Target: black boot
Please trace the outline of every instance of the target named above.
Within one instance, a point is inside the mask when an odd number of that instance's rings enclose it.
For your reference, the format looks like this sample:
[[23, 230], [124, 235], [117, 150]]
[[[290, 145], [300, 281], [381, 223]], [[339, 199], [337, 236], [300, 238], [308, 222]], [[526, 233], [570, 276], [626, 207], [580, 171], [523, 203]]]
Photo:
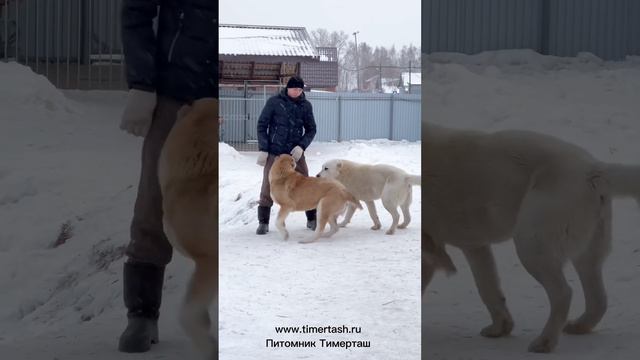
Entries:
[[269, 230], [268, 224], [269, 224], [270, 215], [271, 207], [265, 206], [258, 206], [258, 217], [259, 225], [256, 231], [256, 234], [261, 235], [262, 235], [266, 234]]
[[123, 278], [124, 290], [124, 301], [127, 308], [128, 325], [120, 337], [119, 341], [118, 350], [122, 352], [131, 353], [147, 352], [152, 345], [158, 342], [158, 328], [157, 324], [161, 299], [164, 274], [164, 268], [148, 263], [127, 262], [124, 266]]
[[313, 210], [309, 210], [305, 211], [305, 212], [307, 219], [307, 228], [308, 228], [315, 231], [316, 227], [316, 209], [311, 209]]

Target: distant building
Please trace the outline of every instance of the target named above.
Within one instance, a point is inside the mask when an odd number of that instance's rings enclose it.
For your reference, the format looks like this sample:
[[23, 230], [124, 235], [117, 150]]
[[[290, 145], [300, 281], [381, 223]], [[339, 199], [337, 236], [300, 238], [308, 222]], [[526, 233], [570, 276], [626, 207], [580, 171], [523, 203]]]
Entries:
[[399, 78], [385, 78], [384, 76], [380, 82], [379, 74], [365, 80], [363, 86], [362, 91], [367, 92], [390, 93], [400, 93], [401, 91], [399, 86], [400, 80]]
[[291, 76], [296, 75], [302, 76], [308, 89], [335, 91], [338, 84], [338, 68], [337, 49], [329, 47], [316, 48], [312, 45], [310, 36], [304, 27], [274, 26], [227, 24], [220, 24], [219, 31], [219, 81], [221, 85], [241, 85], [250, 84], [254, 85], [269, 84], [278, 85], [285, 84]]
[[402, 92], [404, 93], [421, 94], [421, 72], [403, 72], [401, 76], [401, 82], [400, 87]]

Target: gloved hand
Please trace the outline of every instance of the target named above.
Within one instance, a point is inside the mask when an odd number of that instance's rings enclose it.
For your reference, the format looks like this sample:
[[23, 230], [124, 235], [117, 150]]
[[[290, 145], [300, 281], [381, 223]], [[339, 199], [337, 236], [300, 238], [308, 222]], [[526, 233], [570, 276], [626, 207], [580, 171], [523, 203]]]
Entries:
[[292, 150], [290, 154], [291, 154], [296, 162], [298, 162], [302, 155], [303, 155], [304, 151], [300, 146], [295, 146]]
[[135, 136], [145, 137], [148, 132], [151, 125], [153, 115], [157, 101], [156, 94], [153, 92], [144, 91], [136, 89], [130, 89], [128, 94], [126, 106], [121, 119], [120, 128], [121, 129]]
[[265, 166], [268, 156], [268, 152], [262, 151], [261, 151], [258, 156], [257, 161], [256, 163], [261, 166]]

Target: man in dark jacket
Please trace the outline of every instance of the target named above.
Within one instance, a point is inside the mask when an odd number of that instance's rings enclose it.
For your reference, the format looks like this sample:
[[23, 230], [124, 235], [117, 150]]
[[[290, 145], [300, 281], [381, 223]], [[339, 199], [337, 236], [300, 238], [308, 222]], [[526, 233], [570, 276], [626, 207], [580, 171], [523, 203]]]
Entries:
[[[128, 325], [119, 340], [119, 350], [125, 352], [146, 352], [158, 339], [158, 321], [165, 267], [171, 261], [172, 248], [163, 231], [162, 216], [162, 201], [157, 174], [157, 165], [161, 149], [176, 119], [177, 112], [182, 105], [201, 98], [218, 97], [217, 77], [218, 29], [218, 13], [217, 2], [209, 0], [124, 0], [122, 6], [122, 37], [129, 91], [126, 107], [122, 116], [120, 127], [131, 134], [144, 137], [140, 178], [131, 226], [130, 242], [126, 250], [127, 258], [123, 273], [124, 301], [128, 311]], [[153, 25], [153, 19], [157, 17], [157, 32]]]
[[[262, 184], [258, 209], [258, 217], [259, 225], [255, 233], [261, 235], [267, 233], [270, 216], [270, 212], [273, 201], [270, 195], [270, 189], [268, 175], [276, 156], [283, 154], [291, 154], [297, 162], [296, 171], [308, 177], [308, 169], [305, 159], [304, 152], [312, 141], [316, 133], [316, 125], [313, 114], [311, 103], [306, 99], [303, 91], [304, 85], [303, 79], [298, 76], [294, 76], [289, 79], [286, 88], [268, 100], [258, 120], [257, 133], [259, 149], [258, 164], [264, 167]], [[316, 224], [316, 209], [306, 211], [308, 228], [315, 230]]]

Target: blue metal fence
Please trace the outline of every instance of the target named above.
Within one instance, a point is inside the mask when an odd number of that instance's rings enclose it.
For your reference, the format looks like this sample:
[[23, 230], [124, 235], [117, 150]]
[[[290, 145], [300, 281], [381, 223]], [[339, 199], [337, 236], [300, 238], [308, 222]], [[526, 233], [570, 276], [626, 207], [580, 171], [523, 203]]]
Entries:
[[[305, 95], [311, 103], [318, 129], [315, 141], [339, 141], [380, 139], [415, 141], [420, 140], [420, 128], [421, 96], [417, 94], [382, 94], [360, 93], [318, 93], [312, 92]], [[256, 131], [258, 118], [266, 101], [272, 92], [266, 91], [258, 91], [247, 94], [239, 93], [232, 95], [221, 90], [220, 105], [220, 112], [224, 121], [221, 128], [221, 140], [237, 147], [249, 146], [257, 141]]]
[[457, 52], [471, 54], [483, 51], [505, 49], [532, 49], [543, 54], [562, 56], [575, 56], [579, 52], [590, 52], [606, 60], [622, 60], [628, 55], [640, 55], [640, 1], [636, 0], [422, 0], [422, 52], [429, 54], [435, 52]]

